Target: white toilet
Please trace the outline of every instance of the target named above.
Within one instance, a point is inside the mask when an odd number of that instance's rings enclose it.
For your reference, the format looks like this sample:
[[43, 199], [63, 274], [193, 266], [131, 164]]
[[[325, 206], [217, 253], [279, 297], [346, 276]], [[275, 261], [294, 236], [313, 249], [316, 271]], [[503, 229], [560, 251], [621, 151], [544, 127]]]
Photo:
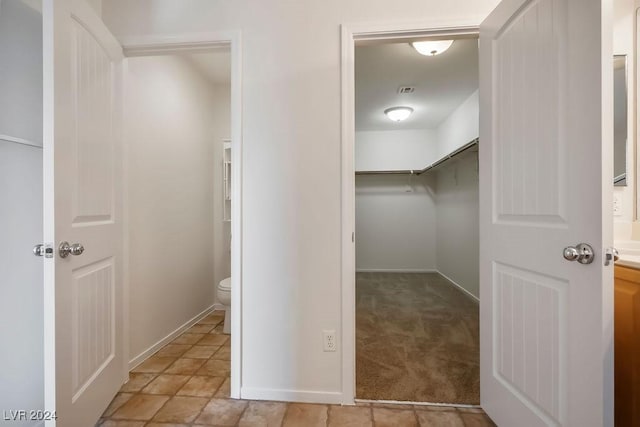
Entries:
[[223, 329], [223, 333], [230, 334], [231, 318], [231, 277], [221, 280], [217, 287], [217, 298], [220, 303], [224, 305], [225, 309], [225, 316]]

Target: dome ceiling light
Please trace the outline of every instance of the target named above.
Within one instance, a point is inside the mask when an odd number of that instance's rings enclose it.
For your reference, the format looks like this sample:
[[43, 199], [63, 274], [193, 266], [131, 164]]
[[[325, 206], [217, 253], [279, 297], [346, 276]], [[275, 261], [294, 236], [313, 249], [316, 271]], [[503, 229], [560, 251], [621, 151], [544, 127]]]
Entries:
[[454, 41], [455, 40], [439, 40], [435, 41], [430, 41], [412, 42], [411, 46], [419, 53], [426, 56], [435, 56], [440, 54], [444, 52], [450, 48]]
[[412, 108], [404, 106], [399, 106], [397, 107], [392, 107], [384, 110], [384, 114], [393, 121], [398, 122], [405, 120], [412, 114], [413, 110]]

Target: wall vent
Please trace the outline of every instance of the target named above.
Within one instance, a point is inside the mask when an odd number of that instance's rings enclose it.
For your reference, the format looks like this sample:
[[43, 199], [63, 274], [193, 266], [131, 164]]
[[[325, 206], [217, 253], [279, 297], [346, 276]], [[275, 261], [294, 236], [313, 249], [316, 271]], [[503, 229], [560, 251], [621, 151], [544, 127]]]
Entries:
[[400, 86], [398, 90], [398, 94], [409, 94], [414, 92], [415, 91], [415, 87], [407, 86]]

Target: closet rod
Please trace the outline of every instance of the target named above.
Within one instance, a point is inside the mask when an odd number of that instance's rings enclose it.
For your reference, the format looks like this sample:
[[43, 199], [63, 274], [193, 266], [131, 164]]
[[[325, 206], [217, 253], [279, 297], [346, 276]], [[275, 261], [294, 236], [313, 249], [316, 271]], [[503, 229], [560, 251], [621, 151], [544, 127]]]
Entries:
[[355, 174], [358, 175], [389, 175], [412, 174], [417, 174], [421, 171], [419, 170], [383, 170], [379, 171], [356, 171]]
[[428, 166], [420, 170], [396, 170], [374, 171], [356, 171], [355, 174], [358, 175], [388, 175], [401, 174], [420, 175], [436, 167], [450, 159], [462, 153], [475, 146], [479, 143], [479, 138], [475, 138], [475, 139], [464, 145], [456, 150], [445, 156]]

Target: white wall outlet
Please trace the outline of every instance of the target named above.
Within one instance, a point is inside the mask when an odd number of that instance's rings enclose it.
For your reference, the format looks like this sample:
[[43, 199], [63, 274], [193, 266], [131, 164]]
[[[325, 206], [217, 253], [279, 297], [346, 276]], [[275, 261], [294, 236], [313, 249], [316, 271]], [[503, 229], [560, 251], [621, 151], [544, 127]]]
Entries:
[[622, 195], [614, 192], [613, 197], [613, 215], [616, 216], [621, 216], [622, 214]]
[[337, 346], [335, 330], [323, 330], [323, 351], [326, 352], [334, 352], [337, 350]]

